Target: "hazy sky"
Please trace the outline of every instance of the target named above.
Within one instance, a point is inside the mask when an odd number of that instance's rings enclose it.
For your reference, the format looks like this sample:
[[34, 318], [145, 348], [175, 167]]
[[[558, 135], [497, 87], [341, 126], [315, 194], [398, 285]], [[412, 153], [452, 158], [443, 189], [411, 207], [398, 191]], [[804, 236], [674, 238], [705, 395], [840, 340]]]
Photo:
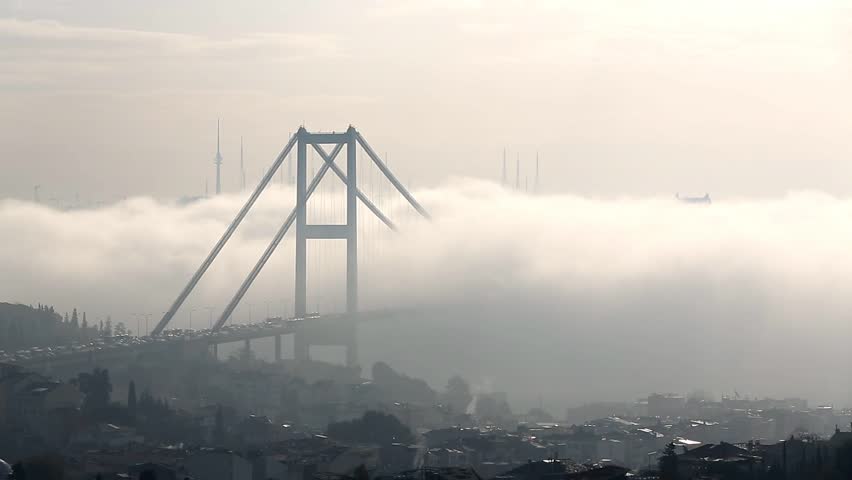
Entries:
[[245, 136], [249, 179], [253, 183], [300, 122], [313, 129], [341, 130], [354, 123], [405, 180], [418, 185], [431, 185], [454, 174], [499, 178], [502, 149], [521, 154], [524, 176], [531, 175], [535, 150], [541, 151], [544, 189], [594, 195], [696, 193], [708, 191], [718, 196], [779, 195], [789, 190], [817, 189], [844, 196], [852, 190], [852, 6], [846, 2], [806, 0], [726, 1], [474, 1], [452, 0], [294, 1], [150, 0], [145, 2], [0, 0], [0, 197], [31, 198], [33, 184], [42, 184], [42, 197], [89, 201], [144, 194], [169, 197], [202, 193], [207, 178], [212, 188], [216, 117], [222, 117], [225, 189], [237, 188], [239, 135]]

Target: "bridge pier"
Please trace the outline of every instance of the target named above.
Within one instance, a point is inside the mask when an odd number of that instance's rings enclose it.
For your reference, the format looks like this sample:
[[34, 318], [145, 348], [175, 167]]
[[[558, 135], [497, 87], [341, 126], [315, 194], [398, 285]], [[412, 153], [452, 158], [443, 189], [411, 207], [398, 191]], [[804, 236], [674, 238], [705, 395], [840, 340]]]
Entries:
[[354, 336], [351, 341], [345, 346], [346, 350], [346, 367], [352, 368], [358, 365], [357, 339]]
[[276, 363], [280, 363], [282, 358], [282, 348], [281, 341], [282, 343], [281, 335], [275, 335], [274, 339], [275, 345], [275, 355], [274, 359]]
[[298, 331], [294, 333], [294, 357], [297, 362], [306, 362], [310, 360], [309, 349], [310, 345], [307, 338], [306, 334], [302, 331]]
[[213, 343], [211, 346], [211, 354], [214, 359], [218, 359], [218, 345], [217, 343]]
[[294, 333], [294, 347], [295, 359], [302, 362], [310, 360], [310, 346], [336, 346], [345, 348], [345, 361], [347, 367], [356, 367], [358, 363], [357, 334], [357, 323], [351, 318], [345, 318], [338, 321], [328, 322], [317, 321], [302, 323]]
[[244, 341], [244, 350], [247, 355], [251, 350], [251, 346], [250, 339], [246, 338]]

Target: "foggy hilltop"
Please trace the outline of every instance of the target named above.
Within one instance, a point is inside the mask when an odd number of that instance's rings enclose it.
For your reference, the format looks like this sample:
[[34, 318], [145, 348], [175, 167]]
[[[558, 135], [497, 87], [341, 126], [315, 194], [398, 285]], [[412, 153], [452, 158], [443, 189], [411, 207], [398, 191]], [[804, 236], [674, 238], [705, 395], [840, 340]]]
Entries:
[[[431, 222], [416, 220], [398, 202], [388, 215], [404, 219], [399, 232], [372, 229], [362, 257], [361, 308], [420, 312], [398, 320], [362, 324], [359, 332], [363, 366], [381, 360], [440, 387], [452, 371], [488, 388], [509, 392], [510, 400], [522, 406], [536, 405], [540, 398], [554, 407], [591, 401], [633, 398], [650, 391], [690, 391], [701, 388], [723, 394], [738, 390], [760, 395], [793, 394], [825, 402], [852, 401], [850, 386], [828, 369], [809, 368], [848, 356], [851, 264], [843, 259], [852, 234], [845, 221], [852, 213], [852, 200], [803, 191], [772, 200], [720, 200], [710, 207], [686, 205], [668, 197], [642, 197], [605, 200], [569, 195], [524, 195], [483, 180], [458, 179], [435, 188], [414, 192], [434, 215]], [[86, 305], [91, 316], [121, 318], [130, 326], [136, 314], [149, 314], [153, 325], [240, 206], [244, 196], [229, 194], [179, 207], [140, 196], [98, 209], [63, 212], [26, 202], [6, 200], [0, 204], [0, 222], [16, 235], [4, 239], [2, 289], [8, 299], [31, 304], [48, 292], [58, 306]], [[204, 328], [211, 314], [214, 320], [264, 247], [294, 200], [293, 190], [278, 186], [267, 194], [184, 307], [195, 309], [195, 328]], [[293, 287], [292, 238], [283, 243], [248, 295], [255, 321], [285, 309]], [[343, 249], [330, 246], [309, 280], [309, 304], [314, 311], [339, 311], [343, 304]], [[234, 315], [234, 323], [249, 322], [245, 303]], [[187, 310], [175, 317], [176, 326], [189, 327]]]

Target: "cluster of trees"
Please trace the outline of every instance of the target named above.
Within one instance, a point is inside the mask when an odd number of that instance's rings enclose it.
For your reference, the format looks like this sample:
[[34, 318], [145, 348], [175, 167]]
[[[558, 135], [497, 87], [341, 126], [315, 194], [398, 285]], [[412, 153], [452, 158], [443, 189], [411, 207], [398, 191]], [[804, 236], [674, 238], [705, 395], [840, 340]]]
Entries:
[[414, 437], [410, 429], [400, 422], [398, 418], [392, 415], [374, 411], [368, 411], [359, 419], [329, 424], [327, 432], [329, 438], [345, 443], [356, 444], [370, 444], [385, 446], [395, 443], [409, 444], [414, 442]]
[[63, 480], [65, 473], [65, 463], [63, 457], [57, 454], [46, 454], [29, 458], [25, 460], [15, 463], [12, 467], [12, 473], [14, 480]]
[[105, 320], [100, 320], [95, 324], [90, 324], [85, 312], [79, 313], [75, 307], [71, 313], [58, 314], [53, 306], [39, 303], [36, 307], [19, 304], [0, 303], [0, 350], [16, 350], [35, 346], [63, 344], [75, 341], [90, 340], [99, 336], [125, 335], [130, 333], [123, 323], [113, 324], [109, 316]]
[[386, 392], [388, 396], [396, 401], [410, 403], [430, 405], [436, 403], [438, 395], [425, 381], [407, 376], [397, 372], [384, 362], [376, 362], [372, 369], [372, 376], [374, 384]]
[[197, 441], [201, 438], [200, 427], [190, 415], [172, 408], [166, 399], [155, 396], [147, 389], [138, 394], [135, 382], [131, 379], [128, 385], [126, 404], [112, 401], [113, 388], [108, 369], [95, 368], [92, 372], [80, 373], [73, 381], [83, 395], [82, 413], [92, 422], [104, 422], [128, 426], [135, 426], [138, 432], [151, 440], [167, 442], [182, 441]]
[[110, 316], [108, 315], [105, 320], [99, 320], [97, 324], [89, 324], [86, 316], [86, 312], [82, 312], [82, 317], [79, 316], [76, 308], [74, 308], [70, 316], [66, 312], [63, 319], [63, 323], [69, 325], [72, 329], [79, 330], [88, 333], [87, 337], [95, 336], [104, 337], [128, 335], [131, 334], [123, 322], [118, 322], [114, 327]]
[[454, 412], [462, 414], [466, 413], [473, 399], [473, 395], [467, 382], [459, 375], [455, 375], [449, 379], [444, 396], [444, 401]]

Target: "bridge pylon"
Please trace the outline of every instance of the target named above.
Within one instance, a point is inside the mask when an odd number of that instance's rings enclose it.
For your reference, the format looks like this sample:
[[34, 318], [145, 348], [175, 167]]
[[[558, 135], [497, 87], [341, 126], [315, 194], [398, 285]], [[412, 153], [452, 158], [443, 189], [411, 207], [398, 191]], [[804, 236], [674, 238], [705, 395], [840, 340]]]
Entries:
[[[294, 314], [296, 318], [305, 318], [307, 314], [307, 240], [320, 240], [337, 239], [346, 241], [346, 314], [355, 315], [358, 309], [358, 265], [357, 222], [357, 133], [354, 127], [350, 126], [345, 133], [310, 133], [303, 126], [297, 131], [296, 204], [296, 248]], [[346, 223], [341, 225], [311, 224], [307, 223], [307, 207], [309, 199], [307, 176], [307, 151], [309, 146], [316, 149], [325, 160], [323, 145], [333, 145], [336, 152], [346, 148]], [[307, 335], [300, 329], [295, 335], [294, 349], [296, 360], [308, 360], [310, 343]], [[347, 344], [347, 364], [353, 366], [358, 362], [353, 340]]]

